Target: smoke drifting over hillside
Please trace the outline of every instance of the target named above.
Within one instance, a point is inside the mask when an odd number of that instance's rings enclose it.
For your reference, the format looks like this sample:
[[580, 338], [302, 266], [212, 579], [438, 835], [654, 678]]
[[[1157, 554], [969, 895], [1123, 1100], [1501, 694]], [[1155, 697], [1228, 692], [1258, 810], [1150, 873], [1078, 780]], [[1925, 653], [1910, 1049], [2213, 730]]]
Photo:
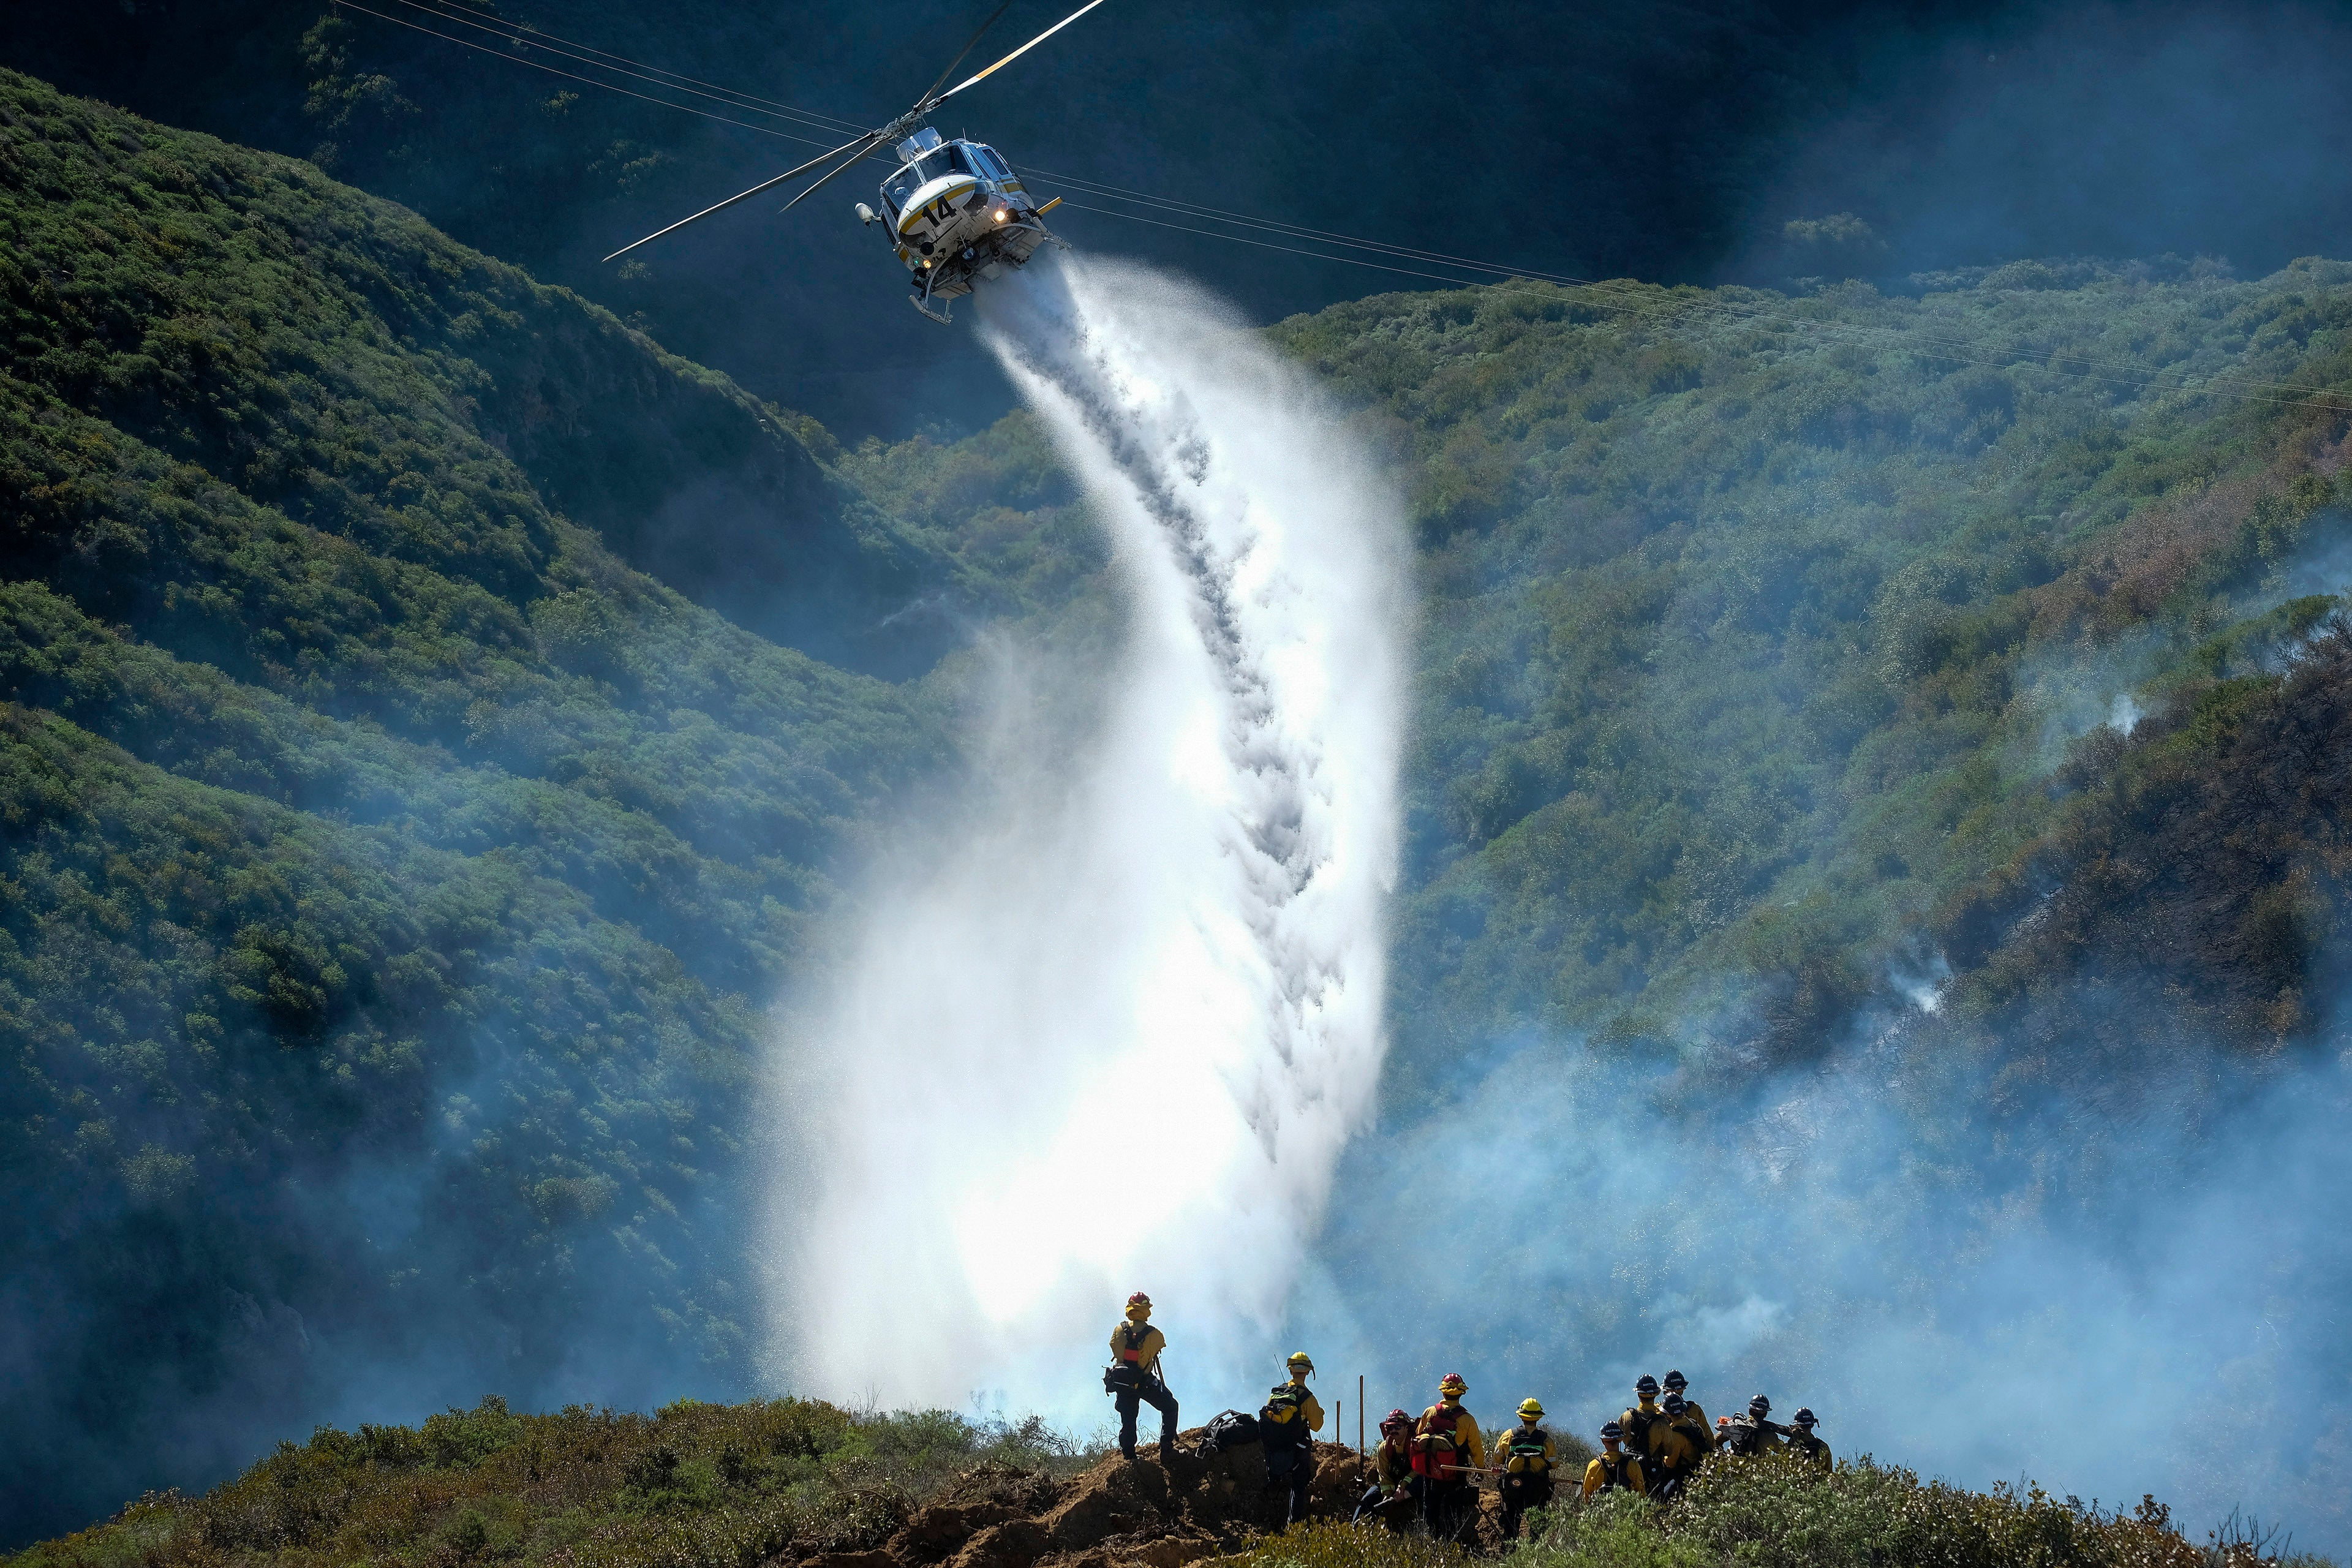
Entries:
[[[2053, 1049], [1991, 1048], [1917, 1011], [1882, 1020], [1834, 1061], [1727, 1093], [1577, 1050], [1520, 1049], [1470, 1083], [1449, 1113], [1366, 1141], [1346, 1161], [1324, 1266], [1297, 1318], [1348, 1345], [1329, 1364], [1371, 1371], [1376, 1402], [1411, 1404], [1458, 1359], [1483, 1416], [1533, 1393], [1584, 1436], [1630, 1402], [1634, 1377], [1680, 1367], [1712, 1415], [1736, 1412], [1761, 1390], [1782, 1417], [1809, 1404], [1834, 1447], [1976, 1486], [2027, 1476], [2057, 1492], [2126, 1503], [2151, 1490], [2198, 1531], [2241, 1508], [2293, 1530], [2298, 1546], [2341, 1555], [2352, 1537], [2339, 1479], [2352, 1425], [2344, 1353], [2352, 1250], [2336, 1216], [2352, 1164], [2340, 1135], [2352, 1097], [2342, 1062], [2232, 1064], [2182, 1047], [2169, 1071], [2076, 1056], [2061, 1017]], [[2167, 1049], [2160, 999], [2125, 983], [2075, 1001], [2138, 1012], [2154, 1053]], [[1404, 1300], [1454, 1333], [1398, 1340], [1381, 1308]], [[1452, 1182], [1469, 1145], [1480, 1151], [1477, 1180]]]
[[1049, 677], [1013, 650], [999, 650], [975, 807], [894, 879], [834, 994], [799, 1023], [787, 1050], [787, 1111], [810, 1124], [813, 1171], [782, 1203], [793, 1284], [777, 1329], [796, 1386], [896, 1403], [957, 1405], [985, 1390], [1021, 1408], [1100, 1412], [1073, 1364], [1139, 1286], [1199, 1310], [1171, 1366], [1181, 1394], [1253, 1377], [1328, 1197], [1333, 1164], [1369, 1114], [1382, 1051], [1383, 900], [1395, 873], [1404, 597], [1402, 510], [1368, 458], [1303, 382], [1214, 302], [1162, 276], [1130, 267], [1047, 262], [986, 300], [985, 336], [1081, 479], [1114, 546], [1128, 623], [1097, 722], [1068, 728], [1047, 718]]

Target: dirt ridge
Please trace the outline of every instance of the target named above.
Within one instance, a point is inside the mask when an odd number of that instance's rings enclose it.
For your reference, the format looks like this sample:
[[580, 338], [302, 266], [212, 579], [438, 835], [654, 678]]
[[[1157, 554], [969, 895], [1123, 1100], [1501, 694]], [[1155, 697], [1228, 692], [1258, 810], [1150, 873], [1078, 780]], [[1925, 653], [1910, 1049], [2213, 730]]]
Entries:
[[[1200, 1559], [1234, 1552], [1283, 1526], [1286, 1494], [1270, 1486], [1263, 1449], [1255, 1442], [1215, 1453], [1198, 1452], [1201, 1428], [1180, 1435], [1180, 1451], [1171, 1464], [1146, 1447], [1131, 1461], [1114, 1454], [1066, 1481], [994, 1465], [967, 1470], [877, 1550], [820, 1553], [798, 1559], [801, 1568], [1178, 1568]], [[1315, 1442], [1309, 1512], [1328, 1518], [1352, 1506], [1360, 1469], [1354, 1450], [1346, 1445]]]

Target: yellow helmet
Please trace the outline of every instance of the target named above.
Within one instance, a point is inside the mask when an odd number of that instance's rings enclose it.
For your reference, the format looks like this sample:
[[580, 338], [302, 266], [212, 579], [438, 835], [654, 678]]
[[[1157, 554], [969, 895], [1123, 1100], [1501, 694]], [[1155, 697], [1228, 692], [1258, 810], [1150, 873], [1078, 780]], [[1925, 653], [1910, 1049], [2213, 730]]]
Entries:
[[1439, 1386], [1441, 1393], [1456, 1394], [1466, 1392], [1466, 1383], [1459, 1374], [1450, 1373], [1442, 1379]]
[[1523, 1401], [1517, 1408], [1517, 1413], [1523, 1417], [1531, 1419], [1541, 1417], [1544, 1414], [1544, 1408], [1538, 1399], [1531, 1397]]
[[1286, 1365], [1292, 1369], [1303, 1368], [1310, 1373], [1315, 1370], [1310, 1357], [1304, 1351], [1297, 1351], [1286, 1358]]

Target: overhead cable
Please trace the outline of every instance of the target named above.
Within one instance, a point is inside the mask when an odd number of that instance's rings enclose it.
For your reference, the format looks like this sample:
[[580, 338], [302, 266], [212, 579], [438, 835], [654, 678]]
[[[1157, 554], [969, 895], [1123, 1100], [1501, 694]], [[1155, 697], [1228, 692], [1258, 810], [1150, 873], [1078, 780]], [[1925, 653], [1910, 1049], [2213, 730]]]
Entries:
[[[2156, 386], [2159, 383], [2118, 363], [2084, 354], [2023, 348], [1993, 350], [2000, 361], [1981, 358], [1987, 345], [1970, 340], [1935, 336], [1908, 327], [1826, 321], [1786, 315], [1787, 307], [1748, 306], [1718, 299], [1678, 300], [1684, 313], [1760, 322], [1785, 321], [1790, 328], [1827, 336], [1898, 336], [1906, 346], [1923, 351], [1927, 345], [1956, 351], [1950, 357], [1988, 364], [2033, 360], [2053, 372], [2139, 386]], [[1556, 284], [1601, 295], [1624, 296], [1632, 289], [1662, 287], [1626, 280], [1601, 280], [1492, 263], [1350, 237], [1127, 191], [1031, 167], [1023, 172], [1082, 189], [1115, 192], [1118, 198], [1211, 216], [1213, 221], [1242, 225], [1294, 237], [1310, 237], [1394, 256]], [[1245, 237], [1185, 226], [1120, 210], [1065, 202], [1074, 208], [1314, 258], [1451, 281], [1462, 287], [1486, 287], [1485, 280], [1456, 279], [1249, 239]], [[2317, 391], [2291, 383], [2246, 378], [2239, 384], [2255, 389], [2314, 395]], [[2063, 369], [2052, 360], [2083, 367], [2080, 371]]]
[[[1833, 321], [1795, 314], [1790, 307], [1753, 307], [1718, 299], [1662, 298], [1635, 291], [1663, 287], [1627, 280], [1599, 280], [1420, 249], [1220, 209], [1022, 164], [1021, 173], [1066, 184], [1106, 201], [1150, 204], [1165, 211], [1326, 247], [1337, 246], [1394, 258], [1386, 262], [1290, 245], [1066, 199], [1073, 210], [1306, 258], [1473, 289], [1530, 295], [1513, 281], [1522, 279], [1578, 291], [1592, 307], [1634, 315], [1674, 314], [1734, 321], [1816, 336], [1888, 341], [1925, 357], [2003, 369], [2029, 365], [2057, 374], [2158, 392], [2200, 393], [2284, 405], [2312, 405], [2336, 411], [2352, 411], [2345, 394], [2273, 380], [2178, 377], [2174, 382], [2131, 373], [2116, 362], [2052, 350], [2002, 349], [1890, 325]], [[510, 24], [496, 26], [416, 0], [380, 0], [497, 36], [510, 45], [545, 50], [593, 69], [605, 70], [754, 113], [848, 131], [851, 122], [693, 79], [581, 43]], [[372, 8], [354, 0], [333, 0], [334, 5], [556, 76], [771, 137], [822, 148], [822, 142], [583, 76]], [[1493, 279], [1465, 278], [1392, 264], [1399, 259], [1493, 274]], [[1090, 5], [951, 90], [971, 86], [1088, 9]]]
[[[2247, 380], [2239, 385], [2269, 390], [2252, 391], [2210, 382], [2166, 385], [2153, 378], [2072, 370], [2042, 362], [2033, 351], [1993, 349], [1988, 355], [1982, 346], [1948, 339], [1915, 339], [1898, 328], [1782, 318], [1776, 321], [1793, 332], [1813, 331], [1824, 335], [1872, 334], [1926, 358], [1999, 368], [2036, 368], [2075, 378], [2105, 382], [2158, 393], [2210, 394], [2288, 406], [2309, 405], [2352, 413], [2352, 401], [2336, 402], [2343, 394], [2286, 383]], [[1217, 239], [1447, 283], [1459, 288], [1558, 300], [1560, 290], [1574, 288], [1588, 296], [1581, 301], [1595, 308], [1634, 315], [1726, 315], [1769, 327], [1777, 319], [1764, 311], [1673, 297], [1622, 303], [1624, 296], [1591, 298], [1595, 286], [1561, 284], [1538, 277], [1528, 281], [1550, 283], [1550, 289], [1538, 290], [1512, 283], [1455, 277], [1352, 258], [1334, 256], [1065, 200], [1066, 206]], [[2269, 395], [2273, 391], [2296, 394], [2292, 396]], [[1661, 290], [1661, 285], [1634, 285]]]
[[541, 30], [535, 26], [499, 18], [488, 20], [449, 8], [458, 1], [390, 0], [394, 3], [443, 20], [479, 29], [525, 47], [541, 48], [588, 64], [737, 107], [750, 109], [837, 131], [855, 132], [863, 128], [828, 115], [687, 76]]
[[822, 147], [825, 142], [730, 118], [623, 88], [601, 79], [582, 76], [534, 60], [520, 58], [501, 49], [431, 28], [415, 22], [371, 8], [353, 0], [331, 0], [338, 8], [356, 11], [518, 64], [625, 96], [677, 110], [776, 138]]

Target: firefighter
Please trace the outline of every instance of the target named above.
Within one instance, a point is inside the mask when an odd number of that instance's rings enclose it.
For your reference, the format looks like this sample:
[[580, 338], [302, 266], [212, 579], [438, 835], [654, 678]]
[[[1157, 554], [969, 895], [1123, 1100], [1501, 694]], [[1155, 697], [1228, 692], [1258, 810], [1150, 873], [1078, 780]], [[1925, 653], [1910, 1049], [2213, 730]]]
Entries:
[[1677, 1394], [1667, 1394], [1662, 1407], [1664, 1421], [1654, 1423], [1651, 1429], [1659, 1469], [1664, 1473], [1658, 1485], [1652, 1487], [1651, 1495], [1663, 1500], [1672, 1496], [1700, 1467], [1712, 1448], [1710, 1435], [1691, 1415], [1687, 1403]]
[[1309, 1488], [1315, 1470], [1312, 1433], [1320, 1429], [1325, 1415], [1305, 1382], [1314, 1372], [1312, 1361], [1304, 1351], [1293, 1352], [1286, 1360], [1287, 1381], [1274, 1386], [1259, 1415], [1259, 1430], [1271, 1483], [1286, 1485], [1289, 1492], [1286, 1525], [1304, 1520], [1307, 1511]]
[[1833, 1470], [1833, 1458], [1829, 1446], [1813, 1435], [1813, 1429], [1819, 1420], [1810, 1408], [1801, 1407], [1792, 1417], [1793, 1431], [1787, 1433], [1787, 1446], [1803, 1457], [1807, 1462], [1824, 1473]]
[[1753, 1455], [1781, 1447], [1784, 1429], [1769, 1419], [1770, 1401], [1760, 1393], [1751, 1399], [1747, 1415], [1726, 1418], [1719, 1423], [1719, 1441], [1723, 1451], [1738, 1455]]
[[1664, 1468], [1655, 1448], [1662, 1436], [1665, 1417], [1656, 1403], [1660, 1385], [1654, 1377], [1644, 1373], [1636, 1382], [1637, 1405], [1620, 1415], [1619, 1423], [1629, 1452], [1642, 1464], [1652, 1490], [1664, 1479]]
[[1643, 1467], [1634, 1457], [1620, 1447], [1624, 1435], [1621, 1423], [1612, 1420], [1600, 1430], [1604, 1451], [1588, 1462], [1580, 1493], [1588, 1499], [1603, 1490], [1627, 1490], [1638, 1495], [1646, 1495], [1647, 1488]]
[[1427, 1409], [1416, 1424], [1414, 1440], [1415, 1467], [1423, 1479], [1424, 1513], [1432, 1536], [1440, 1540], [1457, 1540], [1474, 1517], [1470, 1505], [1474, 1489], [1468, 1472], [1485, 1468], [1484, 1445], [1475, 1421], [1460, 1402], [1467, 1385], [1458, 1373], [1447, 1373], [1440, 1384], [1441, 1401]]
[[1500, 1435], [1496, 1443], [1496, 1457], [1502, 1472], [1500, 1489], [1502, 1505], [1501, 1531], [1506, 1542], [1517, 1539], [1522, 1514], [1528, 1510], [1549, 1506], [1553, 1495], [1553, 1468], [1559, 1456], [1553, 1436], [1540, 1424], [1545, 1411], [1538, 1400], [1530, 1396], [1518, 1406], [1519, 1425]]
[[1716, 1439], [1706, 1411], [1698, 1403], [1688, 1398], [1686, 1378], [1677, 1370], [1670, 1370], [1662, 1380], [1661, 1386], [1667, 1393], [1684, 1397], [1689, 1415], [1706, 1435], [1705, 1450], [1709, 1453], [1715, 1452]]
[[1378, 1424], [1381, 1440], [1373, 1451], [1371, 1477], [1352, 1515], [1355, 1523], [1376, 1518], [1394, 1531], [1402, 1531], [1420, 1510], [1423, 1479], [1415, 1472], [1412, 1466], [1414, 1419], [1403, 1409], [1392, 1409]]
[[1139, 1404], [1150, 1403], [1160, 1415], [1160, 1457], [1164, 1463], [1172, 1462], [1176, 1453], [1175, 1437], [1178, 1427], [1178, 1405], [1160, 1374], [1159, 1363], [1166, 1342], [1163, 1333], [1149, 1322], [1153, 1305], [1147, 1294], [1139, 1291], [1129, 1298], [1122, 1322], [1112, 1331], [1109, 1342], [1114, 1360], [1105, 1377], [1106, 1387], [1113, 1391], [1120, 1421], [1119, 1447], [1124, 1458], [1132, 1462], [1136, 1457]]

